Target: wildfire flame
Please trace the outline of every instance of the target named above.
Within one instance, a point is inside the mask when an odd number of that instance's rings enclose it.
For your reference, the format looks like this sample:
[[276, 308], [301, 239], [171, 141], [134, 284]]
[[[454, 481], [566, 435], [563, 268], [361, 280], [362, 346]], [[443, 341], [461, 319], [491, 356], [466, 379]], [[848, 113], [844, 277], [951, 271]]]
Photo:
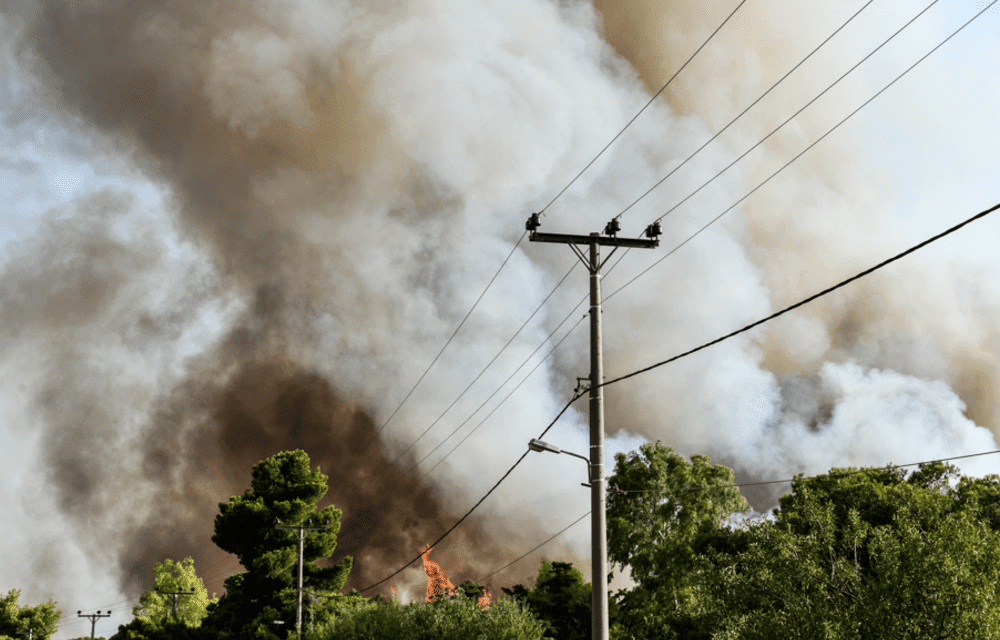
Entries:
[[426, 602], [434, 602], [441, 595], [447, 595], [452, 596], [457, 595], [457, 589], [453, 583], [445, 576], [439, 564], [429, 559], [429, 554], [433, 547], [426, 545], [420, 548], [421, 555], [425, 572], [428, 578], [428, 582], [426, 592]]
[[[425, 544], [420, 550], [424, 568], [428, 581], [425, 598], [427, 602], [433, 602], [442, 595], [455, 596], [458, 592], [457, 588], [445, 575], [439, 563], [430, 560], [429, 554], [433, 547]], [[479, 597], [477, 601], [480, 606], [484, 607], [490, 604], [492, 596], [490, 592], [484, 592], [483, 596]]]

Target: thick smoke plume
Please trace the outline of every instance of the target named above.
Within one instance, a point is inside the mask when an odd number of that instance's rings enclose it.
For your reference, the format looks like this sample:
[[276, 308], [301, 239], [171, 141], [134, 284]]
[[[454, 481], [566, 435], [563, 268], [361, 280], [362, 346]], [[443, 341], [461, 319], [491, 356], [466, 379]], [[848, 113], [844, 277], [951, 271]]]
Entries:
[[[555, 415], [588, 365], [585, 332], [578, 329], [490, 421], [424, 479], [457, 437], [412, 470], [554, 330], [584, 293], [585, 279], [578, 269], [474, 387], [395, 466], [390, 465], [447, 407], [521, 326], [575, 260], [568, 249], [522, 245], [442, 358], [364, 456], [363, 447], [392, 414], [519, 238], [526, 215], [541, 208], [641, 106], [728, 12], [661, 2], [481, 0], [233, 2], [217, 0], [20, 0], [3, 13], [11, 63], [30, 88], [7, 115], [9, 127], [53, 121], [77, 131], [82, 149], [123, 174], [122, 187], [92, 191], [53, 211], [11, 245], [0, 281], [0, 348], [9, 402], [28, 411], [11, 432], [37, 442], [44, 484], [24, 494], [22, 511], [55, 522], [38, 541], [75, 544], [74, 566], [105, 575], [129, 598], [147, 588], [155, 561], [193, 554], [212, 590], [236, 567], [209, 542], [217, 503], [246, 488], [253, 463], [280, 450], [302, 447], [332, 480], [327, 499], [345, 512], [337, 555], [355, 556], [350, 586], [365, 586], [414, 556], [481, 496]], [[898, 463], [991, 449], [1000, 426], [996, 408], [998, 295], [968, 262], [941, 263], [939, 258], [910, 262], [764, 329], [607, 391], [612, 451], [658, 438], [686, 453], [702, 452], [735, 467], [741, 479], [766, 479], [848, 465]], [[892, 193], [856, 172], [857, 142], [837, 137], [649, 274], [607, 300], [605, 319], [609, 377], [723, 334], [890, 254], [884, 239], [894, 227]], [[861, 4], [833, 3], [821, 17], [775, 12], [776, 0], [753, 4], [542, 219], [547, 231], [594, 231], [708, 138]], [[589, 509], [578, 461], [533, 455], [436, 553], [457, 582], [491, 572]], [[622, 218], [631, 236], [752, 144], [856, 60], [863, 38], [854, 30], [811, 70]], [[836, 98], [774, 140], [665, 221], [664, 247], [675, 246], [832, 124]], [[15, 567], [21, 587], [66, 601], [63, 569], [40, 547]], [[571, 412], [547, 438], [572, 451], [586, 451], [585, 414]], [[634, 251], [604, 281], [609, 295], [661, 255]], [[583, 560], [589, 533], [581, 525], [545, 551]], [[492, 579], [492, 591], [535, 573], [530, 561]], [[394, 582], [414, 596], [425, 582], [418, 564]], [[879, 19], [897, 18], [913, 7], [901, 3]], [[772, 504], [773, 493], [751, 495], [760, 508]]]

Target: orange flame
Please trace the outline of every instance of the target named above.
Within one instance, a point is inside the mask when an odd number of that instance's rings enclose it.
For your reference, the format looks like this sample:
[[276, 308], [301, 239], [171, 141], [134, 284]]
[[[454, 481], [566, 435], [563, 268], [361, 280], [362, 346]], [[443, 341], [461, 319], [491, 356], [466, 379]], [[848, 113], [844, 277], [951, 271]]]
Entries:
[[484, 591], [484, 595], [478, 599], [478, 603], [480, 607], [485, 607], [489, 605], [491, 601], [492, 594], [488, 591]]
[[[439, 563], [430, 560], [429, 553], [434, 548], [425, 544], [420, 550], [424, 568], [428, 581], [425, 598], [427, 602], [433, 602], [442, 595], [453, 596], [457, 595], [458, 591], [454, 584], [446, 577]], [[484, 591], [484, 595], [477, 599], [479, 606], [484, 607], [490, 604], [492, 596], [490, 592]]]
[[421, 555], [425, 572], [428, 577], [428, 582], [426, 592], [426, 602], [434, 602], [441, 595], [453, 596], [457, 594], [457, 590], [455, 586], [443, 573], [439, 564], [429, 559], [429, 553], [433, 548], [428, 545], [424, 545], [420, 550]]

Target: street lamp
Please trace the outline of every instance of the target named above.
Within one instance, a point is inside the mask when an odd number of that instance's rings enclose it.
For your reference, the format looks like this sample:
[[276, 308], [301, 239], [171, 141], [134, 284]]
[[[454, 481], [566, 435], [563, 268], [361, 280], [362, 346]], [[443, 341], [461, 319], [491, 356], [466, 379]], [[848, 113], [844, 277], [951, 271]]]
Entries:
[[603, 456], [597, 456], [594, 463], [598, 465], [596, 477], [591, 460], [581, 455], [566, 451], [538, 439], [532, 439], [529, 443], [529, 450], [539, 452], [563, 453], [584, 460], [588, 466], [588, 479], [591, 483], [581, 483], [584, 487], [591, 487], [592, 501], [592, 635], [593, 640], [608, 640], [608, 616], [607, 559], [607, 535], [606, 530], [603, 467]]
[[[558, 454], [561, 453], [575, 457], [583, 460], [587, 463], [588, 473], [588, 480], [592, 479], [591, 467], [591, 463], [589, 459], [584, 456], [563, 450], [553, 445], [537, 439], [531, 439], [528, 445], [529, 449], [536, 452], [549, 452]], [[582, 486], [591, 487], [591, 483], [581, 483]]]

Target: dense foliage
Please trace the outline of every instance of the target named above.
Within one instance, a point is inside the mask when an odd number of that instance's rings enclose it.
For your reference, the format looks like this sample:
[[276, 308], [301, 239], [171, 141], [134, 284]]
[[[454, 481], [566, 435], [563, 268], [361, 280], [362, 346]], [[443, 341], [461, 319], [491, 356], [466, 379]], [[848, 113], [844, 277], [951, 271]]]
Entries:
[[[898, 639], [1000, 638], [1000, 477], [967, 478], [945, 463], [926, 463], [911, 473], [899, 468], [837, 469], [813, 478], [798, 476], [773, 512], [752, 518], [729, 470], [700, 455], [686, 459], [658, 442], [616, 457], [615, 473], [609, 478], [608, 549], [616, 570], [628, 570], [636, 585], [615, 595], [610, 607], [612, 640]], [[456, 596], [405, 605], [341, 593], [351, 561], [324, 568], [316, 563], [335, 549], [340, 512], [332, 507], [315, 509], [326, 490], [326, 478], [301, 451], [280, 453], [254, 466], [251, 490], [220, 505], [214, 541], [237, 556], [247, 570], [226, 580], [227, 595], [211, 603], [191, 560], [162, 562], [155, 569], [155, 587], [161, 591], [197, 591], [179, 600], [175, 619], [172, 598], [150, 591], [112, 640], [243, 640], [286, 637], [294, 628], [297, 534], [275, 529], [276, 517], [287, 525], [329, 522], [327, 530], [310, 532], [305, 540], [306, 640], [444, 640], [472, 638], [488, 640], [583, 640], [590, 637], [591, 587], [570, 563], [543, 561], [534, 585], [504, 588], [509, 597], [481, 606], [482, 586], [468, 581], [456, 588]], [[30, 628], [37, 639], [48, 640], [60, 617], [54, 603], [20, 607], [15, 589], [0, 600], [0, 640], [10, 640]]]
[[394, 601], [384, 604], [369, 603], [337, 614], [326, 624], [306, 636], [311, 640], [542, 640], [544, 633], [543, 625], [518, 603], [510, 600], [495, 601], [483, 608], [472, 598], [461, 595], [453, 598], [441, 598], [431, 604], [420, 602], [404, 605]]
[[939, 463], [926, 464], [910, 474], [900, 469], [838, 469], [814, 478], [797, 477], [773, 514], [749, 520], [734, 519], [730, 512], [743, 506], [727, 468], [710, 466], [706, 458], [695, 456], [688, 462], [659, 443], [644, 446], [640, 455], [619, 456], [611, 487], [636, 493], [613, 493], [609, 505], [609, 548], [613, 561], [631, 567], [636, 588], [619, 594], [621, 605], [613, 637], [740, 640], [783, 638], [859, 638], [874, 639], [925, 638], [992, 638], [1000, 635], [1000, 477], [960, 478], [955, 468]]
[[701, 550], [706, 541], [728, 533], [726, 523], [733, 513], [747, 510], [748, 506], [734, 483], [732, 469], [712, 464], [707, 456], [695, 455], [688, 459], [657, 443], [644, 445], [636, 452], [617, 455], [614, 474], [608, 480], [609, 491], [607, 516], [609, 560], [622, 568], [628, 567], [637, 587], [618, 594], [614, 638], [651, 638], [696, 637], [710, 611], [704, 608], [711, 598], [705, 595], [704, 572], [710, 568], [705, 566]]
[[[202, 580], [196, 574], [193, 559], [189, 557], [181, 561], [166, 559], [154, 567], [154, 588], [143, 595], [139, 604], [133, 608], [133, 615], [137, 618], [147, 621], [157, 626], [163, 626], [172, 621], [180, 623], [190, 628], [200, 627], [207, 613], [208, 606], [218, 600], [214, 597], [210, 598]], [[184, 593], [175, 597], [172, 593]]]
[[[334, 566], [320, 567], [316, 561], [330, 557], [335, 549], [341, 511], [332, 506], [317, 509], [316, 505], [327, 491], [327, 478], [319, 469], [311, 470], [308, 456], [303, 450], [277, 453], [253, 466], [251, 486], [245, 493], [220, 504], [220, 513], [216, 519], [213, 540], [220, 548], [234, 554], [246, 570], [225, 580], [226, 594], [209, 607], [205, 626], [219, 633], [219, 637], [240, 639], [284, 637], [294, 628], [297, 594], [298, 532], [275, 528], [278, 522], [286, 526], [309, 524], [327, 528], [306, 532], [304, 544], [304, 589], [320, 596], [332, 596], [343, 588], [352, 564], [351, 557]], [[325, 620], [337, 608], [340, 598], [318, 598], [310, 609], [314, 620]], [[275, 625], [276, 620], [285, 621], [284, 625]]]
[[522, 585], [502, 589], [505, 593], [524, 605], [545, 625], [546, 637], [562, 640], [587, 640], [592, 635], [592, 592], [591, 585], [585, 581], [581, 572], [570, 563], [554, 562], [544, 559], [533, 586], [529, 588]]

